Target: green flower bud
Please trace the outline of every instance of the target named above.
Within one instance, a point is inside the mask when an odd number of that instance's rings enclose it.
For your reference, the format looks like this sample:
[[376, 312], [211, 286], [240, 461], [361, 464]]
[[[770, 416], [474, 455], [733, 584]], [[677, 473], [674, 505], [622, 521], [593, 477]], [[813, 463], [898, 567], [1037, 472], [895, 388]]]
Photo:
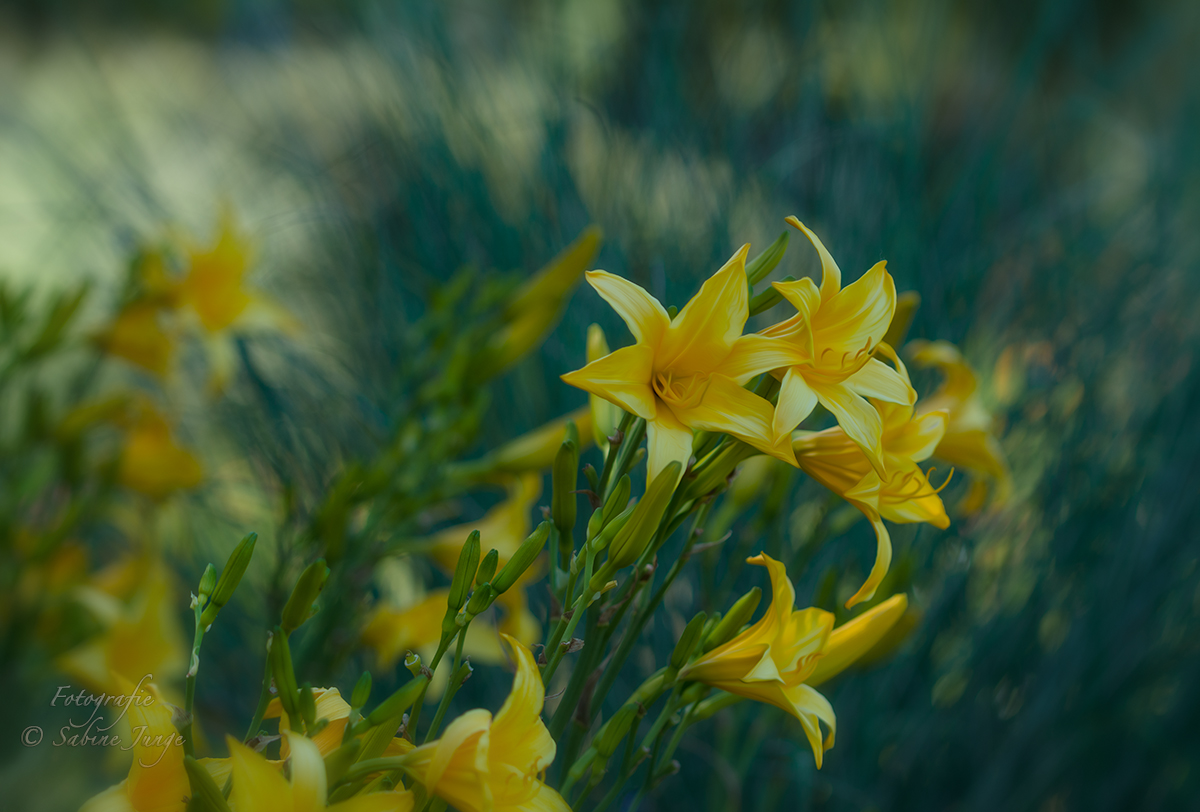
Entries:
[[627, 735], [633, 722], [643, 712], [638, 703], [629, 703], [622, 706], [597, 734], [592, 746], [596, 750], [599, 757], [606, 760], [613, 754], [620, 743]]
[[290, 635], [315, 613], [314, 603], [326, 585], [330, 572], [324, 559], [320, 558], [310, 564], [300, 576], [282, 612], [282, 627], [285, 633]]
[[544, 548], [551, 529], [550, 521], [543, 521], [522, 544], [492, 581], [491, 585], [497, 594], [504, 593], [514, 585], [518, 579], [529, 567]]
[[369, 698], [372, 686], [372, 678], [369, 671], [364, 671], [354, 686], [351, 696], [350, 704], [352, 708], [359, 709], [365, 706]]
[[627, 473], [618, 482], [603, 507], [603, 521], [605, 525], [617, 515], [624, 511], [628, 505], [631, 491], [631, 480]]
[[621, 532], [632, 516], [637, 506], [636, 501], [627, 506], [623, 511], [606, 524], [594, 541], [593, 546], [596, 552], [606, 549], [616, 536]]
[[670, 660], [670, 668], [679, 669], [687, 662], [696, 646], [700, 641], [706, 619], [706, 615], [703, 611], [692, 618], [683, 631], [672, 653]]
[[[398, 689], [371, 712], [365, 719], [367, 726], [377, 726], [390, 718], [399, 716], [411, 706], [422, 694], [428, 681], [427, 677], [419, 676]], [[392, 734], [389, 730], [389, 739]]]
[[466, 602], [471, 585], [475, 578], [480, 558], [480, 534], [477, 529], [470, 533], [460, 552], [448, 597], [448, 607], [451, 612], [457, 612]]
[[333, 786], [346, 772], [356, 760], [362, 745], [362, 739], [352, 738], [324, 757], [327, 786]]
[[306, 682], [300, 686], [298, 697], [298, 707], [307, 727], [311, 729], [317, 723], [316, 710], [312, 687], [310, 683]]
[[735, 442], [726, 444], [711, 457], [707, 458], [702, 465], [697, 465], [696, 477], [687, 487], [686, 498], [691, 499], [699, 498], [716, 489], [724, 487], [730, 475], [741, 462], [762, 453], [745, 443]]
[[587, 528], [586, 539], [589, 543], [594, 539], [601, 530], [603, 526], [603, 510], [594, 510], [589, 519]]
[[607, 567], [619, 569], [634, 563], [650, 543], [659, 526], [680, 476], [682, 466], [679, 461], [673, 461], [660, 472], [649, 485], [643, 498], [637, 504], [629, 519], [609, 545]]
[[703, 641], [702, 650], [705, 654], [732, 639], [741, 627], [747, 623], [754, 613], [761, 599], [762, 593], [761, 588], [756, 586], [740, 598], [716, 626], [708, 634]]
[[252, 557], [257, 537], [257, 533], [250, 533], [242, 539], [230, 555], [212, 592], [212, 598], [203, 611], [201, 618], [201, 626], [205, 628], [212, 624], [221, 608], [230, 600], [249, 564]]
[[[465, 612], [467, 616], [466, 622], [485, 611], [489, 608], [494, 601], [497, 594], [491, 584], [485, 583], [475, 590], [465, 608]], [[459, 625], [465, 625], [465, 623], [459, 623]]]
[[757, 257], [746, 265], [746, 272], [748, 283], [753, 286], [770, 274], [783, 258], [788, 244], [788, 234], [786, 231]]
[[210, 562], [203, 573], [198, 588], [198, 597], [203, 601], [207, 600], [212, 594], [216, 584], [217, 578], [215, 567]]
[[[754, 316], [766, 311], [783, 301], [782, 295], [775, 287], [771, 286], [754, 296], [750, 301], [748, 310], [749, 316]], [[788, 282], [795, 281], [795, 277], [788, 275], [782, 281]]]
[[302, 717], [298, 705], [298, 692], [287, 637], [277, 625], [272, 636], [270, 654], [273, 678], [281, 704], [288, 717], [293, 730], [299, 731]]
[[[197, 809], [206, 812], [230, 812], [230, 808], [222, 792], [206, 768], [198, 763], [192, 756], [184, 755], [184, 766], [192, 792], [192, 799]], [[189, 810], [193, 808], [189, 803]]]
[[475, 583], [479, 585], [490, 582], [496, 571], [498, 564], [499, 552], [493, 548], [482, 560], [475, 577]]
[[578, 436], [573, 422], [568, 422], [567, 427], [567, 438], [562, 443], [557, 453], [552, 470], [551, 516], [554, 523], [564, 541], [564, 545], [569, 544], [576, 520], [578, 495], [576, 494], [579, 456], [577, 439], [571, 439], [572, 435]]

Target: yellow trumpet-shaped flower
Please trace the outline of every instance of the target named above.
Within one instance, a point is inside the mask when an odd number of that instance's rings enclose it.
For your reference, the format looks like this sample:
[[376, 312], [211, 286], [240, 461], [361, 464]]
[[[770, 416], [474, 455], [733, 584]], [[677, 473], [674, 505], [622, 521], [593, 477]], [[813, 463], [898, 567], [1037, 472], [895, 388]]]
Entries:
[[[115, 695], [122, 697], [123, 708], [110, 706], [108, 720], [101, 724], [115, 724], [119, 714], [124, 713], [128, 721], [130, 740], [117, 745], [132, 750], [133, 760], [127, 779], [85, 802], [80, 812], [185, 812], [190, 791], [188, 778], [183, 765], [183, 740], [173, 724], [170, 706], [159, 697], [152, 684], [146, 683], [137, 684], [118, 678]], [[96, 735], [118, 735], [114, 729]]]
[[745, 269], [746, 244], [702, 286], [700, 290], [673, 319], [656, 299], [633, 282], [600, 270], [587, 273], [588, 283], [621, 315], [637, 342], [594, 360], [581, 369], [561, 376], [565, 382], [605, 399], [646, 420], [649, 477], [652, 481], [663, 468], [677, 460], [685, 469], [692, 450], [693, 429], [707, 430], [731, 435], [768, 454], [795, 464], [789, 443], [772, 432], [773, 410], [768, 401], [742, 388], [744, 383], [757, 374], [786, 365], [792, 356], [784, 342], [757, 335], [741, 335], [748, 316], [748, 286]]
[[851, 665], [873, 652], [890, 631], [897, 627], [907, 609], [908, 603], [906, 594], [896, 594], [860, 615], [833, 629], [823, 652], [807, 682], [811, 686], [816, 687], [840, 674]]
[[193, 455], [175, 442], [169, 425], [163, 416], [149, 407], [141, 408], [127, 434], [118, 464], [117, 477], [122, 485], [156, 499], [162, 499], [176, 491], [193, 488], [201, 482], [203, 475], [201, 465]]
[[874, 468], [884, 476], [885, 464], [881, 443], [882, 425], [880, 416], [865, 398], [907, 405], [914, 404], [917, 395], [905, 379], [873, 356], [890, 326], [896, 305], [895, 283], [882, 260], [855, 282], [842, 288], [840, 269], [818, 237], [793, 216], [786, 221], [804, 233], [818, 252], [822, 267], [822, 280], [820, 288], [808, 277], [792, 282], [776, 282], [772, 284], [798, 311], [794, 317], [762, 331], [762, 335], [784, 339], [792, 354], [783, 376], [773, 423], [776, 436], [786, 436], [807, 417], [819, 402], [835, 416], [846, 435], [861, 447]]
[[[783, 563], [761, 553], [746, 561], [768, 568], [772, 587], [772, 602], [765, 615], [748, 630], [690, 663], [680, 670], [678, 678], [702, 682], [733, 694], [774, 705], [793, 715], [800, 721], [814, 754], [817, 767], [821, 767], [824, 750], [833, 747], [837, 719], [829, 702], [806, 682], [813, 674], [829, 639], [834, 620], [832, 613], [816, 608], [794, 610], [795, 594]], [[822, 721], [830, 731], [824, 738], [821, 732]]]
[[333, 812], [410, 812], [415, 802], [410, 791], [387, 791], [358, 796], [327, 806], [327, 788], [325, 767], [321, 752], [313, 741], [290, 731], [285, 731], [284, 736], [289, 745], [291, 782], [286, 779], [275, 764], [231, 737], [226, 739], [230, 752], [232, 787], [229, 799], [232, 812], [317, 812], [324, 809]]
[[252, 259], [249, 243], [238, 233], [231, 211], [224, 210], [220, 218], [219, 230], [216, 242], [209, 248], [189, 251], [187, 276], [177, 285], [180, 302], [194, 310], [205, 330], [216, 332], [229, 326], [248, 309], [254, 298], [243, 288], [244, 278]]
[[950, 523], [942, 501], [917, 463], [929, 459], [945, 431], [946, 416], [944, 411], [928, 412], [914, 419], [913, 407], [876, 401], [881, 419], [881, 455], [886, 465], [887, 474], [881, 477], [865, 454], [840, 426], [818, 432], [797, 432], [793, 444], [800, 467], [813, 478], [857, 507], [871, 522], [877, 537], [876, 560], [865, 583], [847, 603], [848, 607], [871, 598], [891, 564], [891, 541], [883, 519], [899, 523], [926, 522], [944, 529]]
[[918, 404], [918, 413], [925, 413], [935, 410], [944, 410], [948, 415], [946, 431], [932, 454], [979, 477], [966, 501], [968, 508], [980, 506], [986, 497], [986, 478], [994, 482], [997, 502], [1006, 499], [1011, 489], [1011, 475], [1003, 452], [993, 432], [993, 418], [985, 407], [979, 394], [976, 376], [955, 346], [945, 341], [913, 342], [912, 362], [924, 367], [937, 366], [946, 377], [942, 385], [932, 396]]
[[96, 345], [110, 355], [122, 358], [160, 377], [168, 371], [174, 350], [174, 338], [163, 327], [161, 310], [155, 303], [148, 301], [135, 301], [123, 308], [105, 330], [95, 337]]
[[511, 692], [496, 716], [483, 709], [471, 710], [454, 720], [439, 739], [416, 748], [404, 756], [404, 768], [431, 793], [441, 798], [461, 812], [566, 812], [570, 808], [557, 792], [544, 784], [539, 777], [554, 761], [556, 746], [540, 716], [544, 700], [544, 690], [536, 662], [531, 652], [511, 637], [505, 637], [516, 659], [517, 669]]

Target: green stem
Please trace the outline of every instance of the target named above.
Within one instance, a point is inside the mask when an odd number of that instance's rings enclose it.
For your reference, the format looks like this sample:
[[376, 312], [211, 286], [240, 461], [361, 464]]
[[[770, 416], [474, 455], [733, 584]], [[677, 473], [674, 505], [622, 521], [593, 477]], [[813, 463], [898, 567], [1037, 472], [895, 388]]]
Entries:
[[542, 673], [543, 685], [548, 686], [555, 672], [565, 653], [567, 647], [561, 644], [564, 637], [569, 643], [581, 618], [593, 595], [590, 586], [594, 560], [594, 554], [589, 552], [585, 566], [584, 579], [584, 584], [581, 594], [573, 606], [571, 618], [564, 632], [554, 644], [554, 649], [547, 664]]
[[185, 755], [194, 757], [194, 739], [193, 734], [195, 694], [196, 682], [200, 662], [199, 655], [205, 631], [201, 624], [202, 606], [200, 600], [196, 599], [193, 607], [195, 620], [194, 637], [189, 666], [185, 681], [185, 703], [184, 707], [186, 722], [180, 730], [180, 734], [183, 738]]
[[614, 453], [610, 446], [610, 452], [606, 457], [605, 464], [599, 482], [599, 491], [598, 495], [602, 501], [606, 500], [609, 487], [609, 483], [618, 480], [620, 475], [613, 477], [613, 471], [618, 461], [627, 455], [624, 450], [630, 446], [629, 440], [632, 427], [636, 418], [633, 414], [625, 412], [617, 429], [623, 436], [622, 444], [618, 447]]
[[465, 679], [466, 672], [462, 667], [462, 661], [464, 642], [468, 626], [464, 626], [457, 635], [457, 641], [450, 681], [443, 695], [431, 724], [424, 737], [424, 742], [429, 742], [436, 734], [448, 709], [451, 700], [459, 687]]
[[[417, 727], [430, 680], [426, 680], [420, 691], [419, 695], [413, 705], [406, 728], [406, 732], [410, 739], [415, 740]], [[431, 675], [436, 669], [449, 646], [452, 636], [443, 636], [439, 643], [439, 646], [428, 668]]]
[[270, 692], [271, 676], [270, 659], [268, 655], [264, 668], [264, 675], [258, 703], [255, 712], [242, 743], [247, 743], [257, 735], [270, 701]]
[[[586, 646], [578, 664], [573, 673], [548, 727], [551, 737], [558, 740], [577, 706], [587, 680], [594, 666], [596, 656], [603, 651], [597, 644], [597, 631], [601, 609], [599, 605], [588, 606], [588, 620], [584, 635], [585, 641], [589, 641], [593, 644]], [[571, 755], [569, 746], [564, 763], [569, 763]]]

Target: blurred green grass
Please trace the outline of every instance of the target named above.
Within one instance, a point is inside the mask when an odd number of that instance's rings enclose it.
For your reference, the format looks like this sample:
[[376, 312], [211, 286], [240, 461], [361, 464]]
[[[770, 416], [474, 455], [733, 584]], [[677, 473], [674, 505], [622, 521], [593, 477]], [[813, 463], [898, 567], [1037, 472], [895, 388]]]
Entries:
[[[728, 735], [748, 765], [733, 793], [744, 809], [1185, 809], [1198, 792], [1198, 533], [1197, 330], [1200, 72], [1192, 53], [1200, 16], [1192, 3], [962, 3], [468, 3], [392, 5], [369, 3], [13, 4], [0, 73], [0, 268], [49, 289], [88, 277], [111, 288], [131, 247], [171, 223], [204, 234], [217, 199], [232, 200], [261, 243], [257, 281], [311, 327], [303, 352], [267, 338], [243, 343], [236, 387], [211, 415], [199, 397], [184, 418], [198, 433], [211, 418], [254, 463], [321, 484], [343, 459], [370, 453], [373, 434], [388, 426], [416, 320], [435, 285], [461, 267], [534, 269], [591, 221], [607, 231], [598, 266], [627, 275], [664, 300], [679, 302], [743, 241], [765, 248], [793, 212], [818, 230], [850, 278], [884, 257], [899, 286], [923, 296], [911, 336], [956, 340], [983, 375], [990, 404], [1002, 415], [1018, 490], [1012, 506], [996, 516], [896, 534], [898, 551], [909, 559], [924, 623], [895, 661], [841, 682], [829, 695], [839, 715], [838, 745], [817, 774], [793, 725], [760, 709], [738, 708], [750, 730], [717, 720], [686, 742], [683, 773], [650, 802], [663, 809], [730, 802], [709, 783], [734, 780], [715, 748]], [[584, 402], [556, 377], [581, 361], [587, 324], [599, 321], [618, 345], [625, 330], [591, 292], [582, 289], [542, 350], [492, 386], [484, 436], [504, 439]], [[825, 570], [868, 560], [869, 534], [860, 526], [795, 574], [800, 602], [814, 598]], [[217, 492], [189, 508], [199, 561], [218, 535], [246, 522]], [[813, 490], [798, 489], [763, 536], [786, 550]], [[795, 243], [778, 273], [814, 273], [816, 259]], [[209, 695], [214, 707], [236, 690], [234, 676]], [[228, 651], [222, 661], [232, 676], [253, 672]], [[650, 641], [661, 651], [673, 631], [664, 624]], [[11, 782], [28, 780], [9, 748]]]

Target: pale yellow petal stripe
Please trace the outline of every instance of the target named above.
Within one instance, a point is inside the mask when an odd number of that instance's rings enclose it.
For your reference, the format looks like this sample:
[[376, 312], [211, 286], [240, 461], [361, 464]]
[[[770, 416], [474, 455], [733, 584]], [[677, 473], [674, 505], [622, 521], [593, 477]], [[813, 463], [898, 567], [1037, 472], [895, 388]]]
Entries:
[[646, 420], [655, 420], [657, 410], [654, 392], [650, 385], [654, 353], [648, 345], [638, 344], [619, 349], [579, 369], [560, 376], [564, 382], [605, 399]]
[[677, 461], [681, 463], [680, 476], [686, 468], [691, 454], [693, 435], [692, 430], [683, 424], [674, 414], [671, 409], [664, 404], [658, 410], [656, 419], [646, 424], [648, 478], [651, 482], [672, 462]]
[[700, 404], [691, 408], [679, 408], [674, 411], [681, 422], [698, 429], [726, 433], [749, 444], [759, 450], [792, 464], [796, 464], [789, 437], [777, 439], [772, 427], [774, 412], [769, 402], [739, 386], [732, 380], [721, 375], [713, 374], [710, 379], [708, 388]]
[[818, 403], [818, 398], [815, 392], [810, 388], [801, 374], [793, 368], [787, 371], [782, 381], [773, 418], [772, 431], [776, 438], [783, 438], [791, 433], [805, 419], [809, 416]]
[[882, 475], [885, 471], [882, 454], [882, 421], [877, 411], [864, 399], [843, 384], [829, 384], [809, 382], [821, 404], [833, 414], [846, 435], [860, 447], [875, 470]]
[[683, 375], [709, 371], [726, 356], [741, 334], [748, 316], [748, 289], [745, 272], [745, 258], [750, 246], [744, 245], [726, 264], [704, 283], [696, 294], [677, 315], [667, 331], [659, 348], [656, 366], [663, 369], [670, 368]]
[[877, 359], [871, 358], [864, 366], [845, 381], [846, 386], [859, 395], [893, 403], [911, 405], [916, 402], [916, 392], [898, 372]]

